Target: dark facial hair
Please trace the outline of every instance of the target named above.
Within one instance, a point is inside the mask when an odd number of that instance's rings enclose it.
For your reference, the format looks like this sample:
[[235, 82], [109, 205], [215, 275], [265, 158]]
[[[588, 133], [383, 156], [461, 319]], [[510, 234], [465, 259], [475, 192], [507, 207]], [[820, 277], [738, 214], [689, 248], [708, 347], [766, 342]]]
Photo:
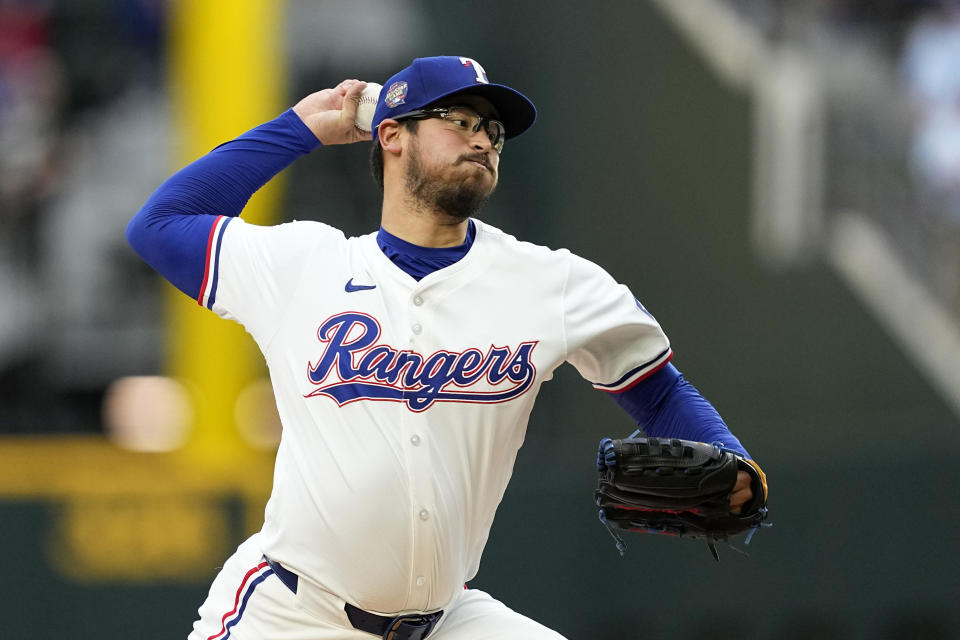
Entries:
[[[429, 176], [422, 162], [418, 143], [414, 142], [409, 148], [409, 160], [405, 177], [405, 185], [411, 195], [429, 208], [439, 210], [459, 222], [476, 216], [494, 190], [487, 188], [485, 184], [477, 180], [465, 180], [461, 182], [450, 182], [435, 174]], [[460, 158], [457, 163], [473, 160], [489, 165], [484, 154], [474, 156], [465, 156]]]

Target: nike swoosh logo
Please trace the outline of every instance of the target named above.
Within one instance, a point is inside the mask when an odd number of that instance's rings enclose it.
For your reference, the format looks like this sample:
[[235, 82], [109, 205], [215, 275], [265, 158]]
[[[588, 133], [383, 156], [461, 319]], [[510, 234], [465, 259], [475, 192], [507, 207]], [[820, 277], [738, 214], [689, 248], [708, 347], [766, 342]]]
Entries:
[[375, 289], [377, 285], [362, 285], [354, 284], [352, 277], [345, 285], [345, 291], [349, 293], [364, 290], [368, 290]]

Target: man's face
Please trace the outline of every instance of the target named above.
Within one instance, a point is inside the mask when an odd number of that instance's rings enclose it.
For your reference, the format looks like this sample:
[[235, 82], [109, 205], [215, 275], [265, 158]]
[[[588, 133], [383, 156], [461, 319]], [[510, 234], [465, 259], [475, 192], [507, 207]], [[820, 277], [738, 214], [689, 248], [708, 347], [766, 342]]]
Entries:
[[[498, 178], [499, 156], [483, 128], [476, 132], [464, 131], [452, 123], [440, 118], [429, 118], [419, 121], [416, 132], [408, 137], [405, 185], [412, 196], [428, 206], [437, 208], [459, 221], [475, 215], [494, 191]], [[434, 106], [465, 105], [484, 116], [495, 116], [495, 112], [488, 100], [475, 96], [460, 96]]]

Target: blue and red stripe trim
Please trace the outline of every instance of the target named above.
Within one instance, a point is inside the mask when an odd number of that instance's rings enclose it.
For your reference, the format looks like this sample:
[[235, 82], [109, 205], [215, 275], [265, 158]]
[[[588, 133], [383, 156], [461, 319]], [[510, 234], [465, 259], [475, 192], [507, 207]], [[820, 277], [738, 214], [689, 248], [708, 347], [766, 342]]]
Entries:
[[197, 300], [199, 305], [211, 309], [215, 302], [219, 273], [219, 260], [223, 237], [227, 224], [235, 218], [224, 216], [217, 216], [210, 230], [208, 238], [203, 278]]
[[243, 615], [250, 597], [255, 589], [268, 577], [274, 573], [265, 560], [248, 571], [245, 575], [237, 591], [232, 609], [223, 615], [221, 629], [216, 633], [208, 637], [207, 640], [228, 640], [234, 626], [239, 622]]
[[616, 382], [607, 384], [601, 383], [593, 383], [594, 388], [612, 393], [621, 393], [631, 388], [643, 380], [652, 375], [667, 365], [673, 355], [672, 349], [668, 347], [651, 360], [632, 369], [619, 378]]

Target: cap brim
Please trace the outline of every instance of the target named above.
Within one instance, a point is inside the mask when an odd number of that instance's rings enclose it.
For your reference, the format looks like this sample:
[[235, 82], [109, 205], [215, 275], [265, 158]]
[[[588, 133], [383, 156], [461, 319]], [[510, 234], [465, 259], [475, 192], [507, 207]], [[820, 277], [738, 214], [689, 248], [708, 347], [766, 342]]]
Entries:
[[486, 98], [494, 107], [506, 130], [506, 138], [509, 139], [519, 135], [531, 127], [535, 122], [537, 115], [536, 109], [532, 102], [522, 94], [515, 90], [504, 85], [492, 84], [478, 84], [457, 90], [436, 98], [430, 104], [458, 95], [476, 95]]

